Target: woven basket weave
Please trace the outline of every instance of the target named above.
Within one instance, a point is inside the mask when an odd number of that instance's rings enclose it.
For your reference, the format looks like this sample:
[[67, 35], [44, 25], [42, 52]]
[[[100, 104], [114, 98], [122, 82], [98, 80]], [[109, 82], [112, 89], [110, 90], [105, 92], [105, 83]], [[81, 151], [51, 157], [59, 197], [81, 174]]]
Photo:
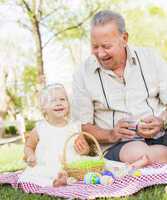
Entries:
[[[61, 160], [63, 168], [68, 174], [69, 177], [73, 177], [77, 179], [78, 180], [83, 180], [84, 177], [86, 173], [91, 172], [101, 172], [104, 168], [104, 157], [101, 149], [99, 144], [95, 138], [93, 136], [86, 132], [84, 132], [80, 133], [87, 137], [93, 141], [95, 145], [97, 150], [97, 154], [98, 156], [97, 161], [100, 161], [98, 165], [93, 167], [88, 165], [81, 169], [79, 168], [70, 167], [70, 163], [67, 163], [67, 146], [70, 140], [74, 137], [78, 135], [79, 134], [74, 134], [69, 137], [66, 141], [64, 146], [62, 160]], [[92, 162], [96, 160], [94, 159], [92, 159]], [[91, 159], [89, 159], [89, 162], [91, 162]], [[82, 158], [81, 159], [82, 161]]]

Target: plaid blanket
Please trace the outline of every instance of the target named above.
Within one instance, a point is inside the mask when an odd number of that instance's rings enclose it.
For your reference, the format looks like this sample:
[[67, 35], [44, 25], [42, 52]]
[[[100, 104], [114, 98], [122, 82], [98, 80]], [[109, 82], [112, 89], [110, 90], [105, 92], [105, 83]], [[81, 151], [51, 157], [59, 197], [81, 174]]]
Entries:
[[159, 184], [166, 184], [167, 182], [167, 170], [166, 172], [162, 172], [162, 167], [167, 166], [167, 164], [154, 164], [148, 167], [151, 169], [149, 170], [156, 169], [161, 172], [155, 174], [143, 175], [139, 177], [127, 176], [121, 178], [117, 178], [113, 184], [109, 185], [87, 185], [82, 182], [79, 182], [65, 186], [56, 188], [50, 187], [43, 187], [29, 183], [18, 183], [18, 178], [19, 172], [15, 173], [1, 174], [0, 177], [0, 184], [6, 184], [4, 183], [10, 184], [15, 188], [19, 188], [23, 190], [24, 192], [29, 193], [42, 194], [46, 194], [52, 196], [67, 198], [88, 199], [93, 199], [97, 197], [118, 197], [131, 195], [146, 187]]

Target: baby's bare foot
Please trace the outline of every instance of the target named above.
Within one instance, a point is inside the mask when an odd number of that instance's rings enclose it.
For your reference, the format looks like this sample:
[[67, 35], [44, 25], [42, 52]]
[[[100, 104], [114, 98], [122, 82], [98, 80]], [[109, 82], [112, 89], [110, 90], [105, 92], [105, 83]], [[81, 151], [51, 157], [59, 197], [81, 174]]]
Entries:
[[129, 165], [130, 168], [135, 168], [136, 169], [144, 167], [152, 163], [150, 161], [148, 157], [148, 156], [145, 155], [141, 157], [141, 158], [134, 162]]
[[67, 180], [68, 176], [66, 172], [64, 171], [59, 173], [58, 174], [57, 178], [53, 181], [53, 187], [57, 187], [65, 185], [67, 185]]

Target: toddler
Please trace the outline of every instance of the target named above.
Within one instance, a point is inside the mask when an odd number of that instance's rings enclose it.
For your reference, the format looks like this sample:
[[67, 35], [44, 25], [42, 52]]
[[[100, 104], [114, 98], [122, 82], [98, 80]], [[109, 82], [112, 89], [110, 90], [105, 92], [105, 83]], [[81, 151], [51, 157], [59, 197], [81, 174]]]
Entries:
[[[70, 118], [70, 109], [68, 97], [64, 87], [61, 84], [47, 85], [42, 91], [40, 95], [40, 104], [44, 117], [44, 119], [38, 122], [35, 128], [33, 129], [25, 143], [25, 158], [28, 166], [24, 172], [20, 175], [19, 182], [28, 182], [36, 184], [42, 186], [55, 186], [55, 187], [67, 184], [67, 173], [61, 169], [61, 155], [63, 151], [64, 144], [67, 138], [72, 134], [76, 132], [81, 132], [80, 127], [77, 122], [72, 122]], [[72, 145], [68, 153], [73, 157], [76, 153]], [[84, 150], [81, 154], [87, 154], [89, 151], [89, 146], [85, 144]]]

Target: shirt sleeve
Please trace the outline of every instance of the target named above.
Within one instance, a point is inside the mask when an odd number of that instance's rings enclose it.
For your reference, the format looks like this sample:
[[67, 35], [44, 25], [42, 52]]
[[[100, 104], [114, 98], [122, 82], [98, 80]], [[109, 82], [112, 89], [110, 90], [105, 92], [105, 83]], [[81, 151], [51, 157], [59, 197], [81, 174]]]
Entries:
[[158, 77], [159, 85], [159, 97], [162, 103], [166, 105], [167, 103], [167, 63], [158, 53], [157, 51], [154, 56], [155, 56], [155, 60], [156, 64]]
[[73, 85], [72, 83], [73, 91], [72, 109], [72, 113], [75, 120], [78, 120], [82, 123], [80, 124], [93, 123], [93, 117], [94, 111], [93, 104], [85, 83], [84, 76], [87, 76], [85, 75], [83, 70], [80, 70], [74, 74], [73, 79]]

